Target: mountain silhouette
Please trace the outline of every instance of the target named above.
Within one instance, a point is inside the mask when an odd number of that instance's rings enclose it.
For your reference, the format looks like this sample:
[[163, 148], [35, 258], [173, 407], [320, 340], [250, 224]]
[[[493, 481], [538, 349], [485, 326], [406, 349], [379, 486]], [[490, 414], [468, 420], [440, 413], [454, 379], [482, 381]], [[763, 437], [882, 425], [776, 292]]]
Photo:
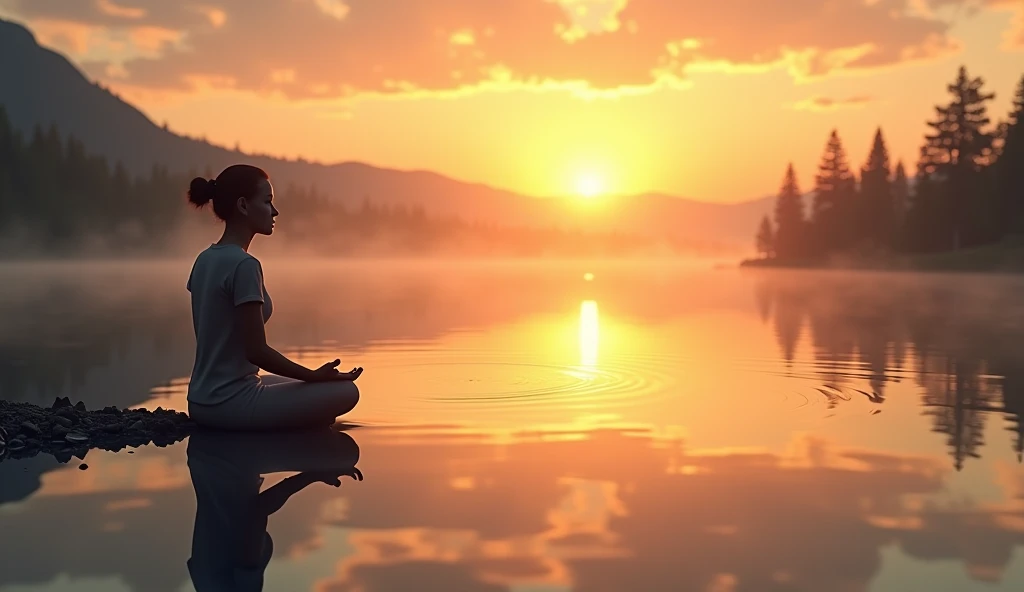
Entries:
[[772, 209], [770, 197], [737, 204], [715, 204], [656, 194], [603, 198], [602, 207], [580, 208], [572, 200], [526, 196], [481, 184], [464, 182], [427, 171], [399, 171], [356, 162], [327, 164], [247, 154], [183, 136], [155, 124], [144, 113], [99, 84], [89, 81], [66, 57], [39, 45], [31, 31], [18, 24], [0, 19], [0, 101], [16, 129], [29, 135], [35, 126], [57, 126], [61, 134], [77, 136], [91, 152], [122, 163], [132, 174], [147, 174], [156, 163], [176, 172], [214, 173], [240, 160], [264, 167], [278, 184], [312, 185], [332, 198], [357, 208], [365, 199], [378, 204], [420, 206], [432, 216], [458, 216], [465, 220], [524, 226], [551, 226], [605, 231], [612, 230], [663, 237], [675, 243], [716, 248], [748, 248], [749, 238], [762, 217]]

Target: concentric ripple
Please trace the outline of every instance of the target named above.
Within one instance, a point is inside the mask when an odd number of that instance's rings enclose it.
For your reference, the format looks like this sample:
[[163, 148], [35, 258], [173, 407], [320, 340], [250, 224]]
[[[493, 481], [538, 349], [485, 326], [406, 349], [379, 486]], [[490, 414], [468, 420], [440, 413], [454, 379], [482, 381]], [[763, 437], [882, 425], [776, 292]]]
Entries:
[[566, 403], [591, 405], [664, 395], [674, 382], [670, 371], [669, 360], [642, 360], [634, 358], [603, 358], [598, 365], [547, 364], [537, 355], [526, 352], [440, 349], [403, 349], [393, 363], [378, 364], [378, 369], [401, 377], [403, 383], [416, 385], [414, 398], [429, 402], [466, 405], [485, 404], [489, 407], [496, 405], [534, 405], [548, 403]]

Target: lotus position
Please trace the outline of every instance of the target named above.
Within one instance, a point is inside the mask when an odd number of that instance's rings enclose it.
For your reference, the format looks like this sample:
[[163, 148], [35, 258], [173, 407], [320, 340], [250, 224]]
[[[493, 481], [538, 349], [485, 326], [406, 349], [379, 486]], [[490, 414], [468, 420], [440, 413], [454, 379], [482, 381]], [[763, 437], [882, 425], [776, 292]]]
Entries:
[[[211, 202], [214, 214], [225, 224], [221, 239], [199, 254], [193, 266], [188, 282], [197, 347], [195, 361], [188, 390], [188, 412], [195, 422], [204, 427], [245, 430], [286, 429], [332, 425], [339, 416], [354, 408], [360, 398], [355, 382], [363, 368], [338, 372], [339, 359], [313, 370], [293, 362], [270, 346], [266, 340], [264, 325], [271, 317], [273, 305], [265, 286], [261, 263], [247, 251], [255, 235], [272, 235], [278, 211], [273, 204], [274, 192], [267, 173], [257, 167], [239, 164], [228, 167], [215, 179], [193, 178], [188, 192], [189, 202], [200, 208]], [[259, 376], [259, 368], [269, 372], [270, 376]]]

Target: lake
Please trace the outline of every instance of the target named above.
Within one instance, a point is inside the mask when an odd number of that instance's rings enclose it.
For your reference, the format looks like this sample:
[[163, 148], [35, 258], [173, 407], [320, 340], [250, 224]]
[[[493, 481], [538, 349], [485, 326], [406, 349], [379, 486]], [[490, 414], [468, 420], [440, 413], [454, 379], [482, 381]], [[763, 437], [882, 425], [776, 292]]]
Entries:
[[[502, 591], [1006, 591], [1024, 588], [1024, 278], [1005, 276], [759, 271], [658, 264], [338, 263], [267, 260], [264, 268], [276, 310], [267, 328], [271, 344], [310, 366], [341, 356], [343, 369], [363, 365], [360, 405], [345, 420], [360, 427], [314, 437], [197, 436], [172, 446], [87, 454], [87, 469], [46, 456], [0, 462], [0, 591], [201, 591], [225, 573], [266, 590], [368, 591], [389, 590]], [[185, 282], [190, 262], [0, 265], [0, 397], [46, 405], [61, 395], [90, 406], [184, 408], [194, 344]], [[302, 479], [333, 463], [356, 465], [365, 480], [343, 477], [341, 488]], [[239, 508], [272, 506], [266, 530]]]

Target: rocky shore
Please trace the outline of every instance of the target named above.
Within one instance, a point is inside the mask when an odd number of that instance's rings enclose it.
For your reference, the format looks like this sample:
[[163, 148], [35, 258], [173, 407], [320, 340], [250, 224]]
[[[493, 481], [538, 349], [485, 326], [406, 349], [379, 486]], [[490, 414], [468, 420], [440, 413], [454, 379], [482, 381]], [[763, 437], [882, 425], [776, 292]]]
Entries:
[[196, 427], [187, 414], [160, 408], [151, 411], [143, 409], [121, 409], [110, 407], [89, 411], [82, 402], [74, 404], [66, 397], [56, 399], [50, 408], [24, 403], [0, 401], [0, 460], [8, 458], [27, 458], [42, 453], [52, 454], [58, 461], [65, 463], [76, 457], [83, 459], [89, 450], [95, 448], [111, 451], [119, 451], [127, 447], [138, 447], [151, 443], [163, 447], [182, 440], [192, 432]]

